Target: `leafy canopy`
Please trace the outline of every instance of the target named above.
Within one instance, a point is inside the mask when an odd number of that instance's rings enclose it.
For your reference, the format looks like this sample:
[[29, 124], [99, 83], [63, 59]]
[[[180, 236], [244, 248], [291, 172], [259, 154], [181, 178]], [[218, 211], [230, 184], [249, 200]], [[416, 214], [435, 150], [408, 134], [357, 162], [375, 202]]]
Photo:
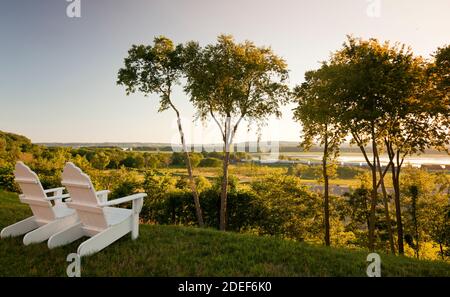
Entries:
[[159, 111], [167, 110], [172, 104], [170, 99], [171, 91], [174, 85], [179, 84], [179, 81], [182, 76], [182, 45], [175, 46], [171, 40], [163, 36], [159, 36], [154, 39], [153, 45], [133, 45], [124, 61], [124, 68], [119, 69], [117, 84], [125, 86], [127, 95], [139, 91], [147, 96], [152, 93], [156, 93], [160, 95], [160, 106]]
[[186, 45], [184, 58], [186, 63], [185, 68], [187, 79], [186, 91], [190, 93], [192, 102], [196, 108], [201, 119], [205, 119], [210, 116], [217, 116], [223, 119], [233, 117], [250, 119], [263, 122], [269, 115], [281, 116], [280, 107], [288, 98], [288, 88], [285, 82], [288, 77], [287, 65], [283, 59], [274, 54], [270, 48], [256, 46], [251, 42], [236, 43], [230, 35], [222, 35], [217, 38], [217, 43], [201, 48], [197, 42], [191, 42]]

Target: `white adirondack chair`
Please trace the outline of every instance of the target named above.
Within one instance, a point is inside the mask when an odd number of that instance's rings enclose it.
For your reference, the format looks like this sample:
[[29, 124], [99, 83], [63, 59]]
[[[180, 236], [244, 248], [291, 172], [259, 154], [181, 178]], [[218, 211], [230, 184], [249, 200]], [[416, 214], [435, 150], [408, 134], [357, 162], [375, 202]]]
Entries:
[[[63, 187], [56, 188], [52, 189], [44, 190], [37, 175], [27, 166], [22, 161], [16, 163], [14, 174], [16, 183], [17, 182], [23, 194], [19, 195], [20, 201], [29, 205], [32, 211], [33, 216], [4, 228], [1, 232], [1, 238], [18, 236], [27, 233], [22, 240], [25, 245], [42, 242], [46, 240], [52, 235], [77, 222], [78, 218], [76, 212], [68, 207], [62, 200], [70, 196], [67, 194], [63, 194]], [[47, 194], [53, 194], [48, 197]]]
[[[67, 202], [70, 208], [75, 209], [81, 221], [51, 236], [48, 241], [48, 246], [50, 249], [70, 243], [84, 236], [92, 237], [79, 245], [77, 253], [80, 257], [98, 252], [131, 231], [132, 239], [137, 239], [139, 232], [139, 214], [142, 208], [143, 202], [143, 198], [147, 196], [144, 192], [117, 199], [107, 201], [107, 195], [110, 191], [104, 191], [96, 192], [88, 175], [84, 174], [81, 170], [69, 161], [65, 166], [62, 176], [62, 183], [67, 189], [71, 197], [71, 202]], [[132, 209], [119, 208], [110, 206], [121, 204], [132, 201]]]

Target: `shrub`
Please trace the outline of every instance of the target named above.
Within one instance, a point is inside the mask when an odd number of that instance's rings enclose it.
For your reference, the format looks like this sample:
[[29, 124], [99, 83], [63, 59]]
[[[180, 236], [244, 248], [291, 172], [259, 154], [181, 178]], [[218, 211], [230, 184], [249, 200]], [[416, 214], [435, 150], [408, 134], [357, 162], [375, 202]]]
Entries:
[[201, 167], [221, 167], [222, 165], [222, 160], [215, 158], [206, 158], [201, 160], [198, 166]]
[[18, 192], [19, 190], [17, 185], [14, 180], [14, 175], [13, 170], [14, 172], [14, 167], [12, 164], [8, 163], [3, 163], [5, 164], [1, 164], [0, 171], [0, 188], [4, 190], [14, 192]]
[[292, 164], [288, 169], [287, 174], [290, 175], [300, 177], [304, 179], [319, 179], [321, 176], [321, 170], [320, 166], [313, 166], [301, 164]]
[[288, 176], [280, 174], [272, 174], [250, 184], [256, 193], [263, 205], [262, 206], [264, 220], [260, 222], [260, 233], [274, 235], [278, 235], [299, 240], [320, 241], [322, 237], [322, 202], [320, 196], [314, 193], [308, 191], [305, 187], [301, 185], [300, 178], [293, 176]]
[[[227, 205], [227, 230], [234, 231], [246, 231], [250, 230], [254, 233], [276, 235], [299, 240], [320, 241], [322, 237], [322, 205], [320, 196], [309, 192], [299, 183], [300, 178], [281, 175], [267, 176], [256, 182], [252, 183], [250, 188], [245, 190], [239, 187], [235, 178], [230, 177]], [[166, 175], [151, 171], [146, 174], [145, 188], [149, 195], [144, 205], [143, 216], [146, 220], [162, 224], [176, 224], [193, 225], [197, 223], [192, 193], [184, 187], [176, 188], [176, 180]], [[220, 177], [213, 185], [200, 193], [200, 201], [205, 225], [214, 228], [219, 228], [220, 192]]]
[[129, 153], [126, 158], [121, 161], [120, 160], [120, 165], [124, 165], [125, 167], [132, 168], [143, 168], [145, 164], [145, 161], [143, 156], [142, 153]]
[[[171, 165], [174, 166], [178, 166], [182, 167], [186, 166], [186, 160], [185, 153], [181, 152], [173, 152], [171, 158]], [[202, 160], [203, 158], [202, 154], [198, 153], [189, 153], [189, 155], [192, 167], [197, 167]]]
[[352, 179], [364, 172], [366, 171], [368, 171], [361, 168], [348, 166], [341, 166], [337, 167], [337, 174], [338, 178], [345, 179]]

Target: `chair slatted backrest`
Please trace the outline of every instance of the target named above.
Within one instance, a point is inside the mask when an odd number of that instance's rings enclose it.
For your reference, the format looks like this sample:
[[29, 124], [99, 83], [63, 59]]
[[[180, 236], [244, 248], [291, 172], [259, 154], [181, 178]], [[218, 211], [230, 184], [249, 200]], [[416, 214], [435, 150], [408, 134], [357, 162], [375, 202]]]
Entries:
[[46, 222], [54, 220], [56, 217], [50, 201], [45, 200], [46, 195], [39, 179], [36, 173], [32, 171], [29, 167], [19, 160], [16, 164], [14, 172], [16, 182], [19, 186], [23, 194], [20, 197], [21, 202], [28, 204], [31, 209], [34, 216], [38, 221]]
[[103, 208], [98, 205], [98, 200], [96, 192], [88, 175], [82, 172], [82, 170], [69, 161], [65, 166], [62, 175], [62, 184], [65, 186], [69, 193], [71, 198], [71, 202], [67, 202], [68, 206], [76, 210], [84, 229], [89, 232], [90, 231], [94, 234], [107, 228], [108, 227], [104, 213]]

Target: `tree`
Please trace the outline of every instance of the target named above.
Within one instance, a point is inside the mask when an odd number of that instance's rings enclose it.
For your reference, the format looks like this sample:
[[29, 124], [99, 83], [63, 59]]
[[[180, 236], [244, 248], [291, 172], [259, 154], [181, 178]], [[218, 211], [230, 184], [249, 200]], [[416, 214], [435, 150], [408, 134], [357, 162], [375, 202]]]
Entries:
[[287, 66], [284, 60], [274, 54], [270, 48], [256, 46], [251, 42], [236, 43], [231, 36], [222, 35], [217, 38], [217, 43], [201, 48], [198, 43], [192, 42], [186, 45], [185, 54], [187, 83], [185, 89], [190, 95], [199, 117], [204, 120], [211, 117], [219, 128], [223, 142], [223, 177], [221, 191], [220, 222], [220, 230], [225, 230], [226, 226], [227, 193], [228, 177], [228, 168], [230, 157], [230, 149], [237, 130], [242, 120], [247, 120], [251, 122], [262, 122], [272, 115], [281, 116], [280, 106], [288, 100], [288, 88], [285, 82], [288, 76]]
[[294, 90], [294, 96], [296, 97], [298, 105], [294, 111], [294, 119], [302, 123], [302, 134], [303, 140], [301, 146], [306, 150], [310, 149], [316, 140], [323, 147], [322, 168], [322, 173], [324, 185], [324, 223], [325, 235], [324, 239], [326, 246], [330, 246], [330, 223], [329, 200], [329, 181], [328, 162], [335, 159], [339, 151], [339, 146], [344, 140], [346, 132], [342, 128], [339, 119], [341, 113], [339, 101], [335, 100], [334, 93], [334, 87], [330, 85], [334, 82], [330, 78], [339, 74], [338, 67], [323, 63], [321, 68], [315, 71], [306, 72], [305, 77], [305, 81], [301, 86], [297, 86]]
[[[417, 87], [417, 81], [420, 81], [420, 70], [420, 64], [413, 56], [411, 50], [397, 44], [391, 46], [388, 41], [382, 44], [375, 39], [363, 40], [349, 37], [341, 50], [333, 55], [331, 63], [341, 65], [341, 75], [334, 79], [340, 83], [333, 94], [340, 98], [342, 107], [345, 111], [340, 118], [342, 124], [350, 133], [352, 137], [351, 142], [359, 147], [371, 171], [372, 182], [369, 223], [369, 249], [373, 250], [375, 246], [375, 231], [376, 209], [378, 194], [378, 188], [381, 184], [384, 190], [384, 176], [393, 163], [391, 162], [382, 170], [379, 158], [380, 146], [392, 127], [396, 126], [402, 134], [402, 127], [392, 124], [398, 109], [406, 106]], [[391, 227], [386, 190], [383, 194], [386, 221], [388, 228], [391, 251], [395, 252]]]
[[[446, 53], [447, 61], [445, 63], [445, 49], [439, 49], [436, 54], [434, 63], [427, 64], [420, 58], [414, 58], [411, 53], [404, 56], [405, 67], [402, 73], [402, 85], [406, 85], [400, 96], [390, 98], [391, 102], [389, 107], [386, 111], [387, 119], [385, 126], [384, 144], [390, 160], [392, 164], [391, 168], [397, 224], [398, 249], [400, 254], [404, 254], [404, 240], [401, 210], [400, 187], [400, 175], [404, 160], [409, 155], [423, 152], [428, 148], [436, 148], [440, 150], [446, 150], [446, 146], [450, 140], [449, 130], [450, 126], [449, 81], [449, 71], [450, 55]], [[396, 84], [395, 88], [400, 87]]]
[[259, 204], [263, 206], [263, 211], [260, 232], [263, 234], [280, 235], [300, 241], [318, 242], [322, 236], [323, 230], [321, 219], [323, 213], [321, 200], [320, 196], [307, 190], [300, 178], [281, 174], [269, 174], [263, 178], [254, 180], [250, 185], [252, 189], [259, 198]]
[[427, 250], [428, 242], [434, 245], [439, 244], [440, 250], [432, 256], [445, 256], [444, 245], [449, 240], [448, 233], [449, 222], [447, 220], [449, 203], [448, 196], [445, 188], [441, 191], [437, 190], [442, 182], [435, 174], [430, 174], [426, 170], [414, 168], [406, 168], [401, 181], [402, 201], [404, 221], [405, 242], [414, 250], [414, 256], [418, 258], [423, 258], [431, 255]]
[[440, 209], [440, 214], [439, 212], [434, 216], [432, 232], [431, 233], [432, 238], [439, 244], [440, 251], [439, 253], [443, 261], [446, 257], [450, 257], [450, 205], [448, 205], [442, 209]]
[[432, 82], [433, 87], [431, 90], [431, 94], [433, 97], [441, 99], [443, 107], [447, 107], [441, 111], [449, 113], [450, 105], [450, 45], [448, 45], [437, 49], [434, 54], [434, 61], [429, 64], [429, 76]]
[[101, 152], [96, 153], [90, 162], [94, 168], [102, 170], [106, 168], [108, 165], [110, 161], [109, 157], [103, 151], [99, 151]]
[[176, 114], [178, 122], [178, 128], [182, 145], [182, 149], [185, 155], [186, 161], [186, 165], [189, 177], [189, 183], [193, 194], [197, 217], [199, 226], [203, 226], [203, 219], [200, 205], [198, 192], [197, 192], [193, 175], [193, 171], [190, 160], [189, 151], [186, 144], [181, 122], [180, 112], [172, 102], [172, 90], [175, 85], [179, 84], [183, 74], [182, 49], [181, 45], [175, 46], [171, 40], [165, 37], [161, 36], [155, 38], [153, 45], [133, 45], [124, 61], [126, 67], [119, 69], [117, 84], [125, 86], [127, 95], [139, 91], [146, 95], [153, 93], [160, 94], [159, 111], [161, 112], [171, 108]]
[[408, 189], [411, 199], [411, 207], [410, 212], [412, 220], [413, 228], [413, 233], [412, 237], [417, 242], [410, 242], [413, 247], [415, 251], [415, 255], [418, 259], [419, 257], [420, 243], [420, 238], [419, 229], [418, 225], [419, 225], [417, 212], [417, 207], [419, 196], [419, 190], [417, 186], [413, 185], [408, 188]]

